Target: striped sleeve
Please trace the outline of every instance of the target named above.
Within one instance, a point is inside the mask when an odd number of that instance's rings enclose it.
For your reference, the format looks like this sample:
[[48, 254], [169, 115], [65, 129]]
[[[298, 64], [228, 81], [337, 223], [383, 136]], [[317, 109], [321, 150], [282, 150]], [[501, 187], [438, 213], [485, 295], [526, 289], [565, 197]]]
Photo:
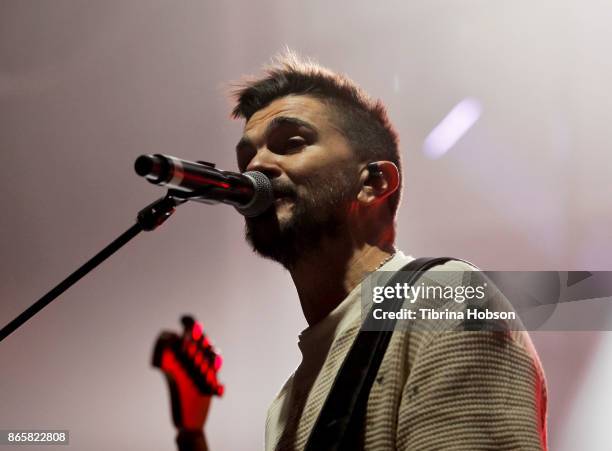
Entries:
[[437, 334], [417, 352], [409, 375], [404, 386], [399, 408], [396, 441], [398, 450], [545, 450], [546, 446], [546, 392], [544, 379], [539, 360], [522, 343], [530, 339], [524, 332], [458, 331], [447, 331]]

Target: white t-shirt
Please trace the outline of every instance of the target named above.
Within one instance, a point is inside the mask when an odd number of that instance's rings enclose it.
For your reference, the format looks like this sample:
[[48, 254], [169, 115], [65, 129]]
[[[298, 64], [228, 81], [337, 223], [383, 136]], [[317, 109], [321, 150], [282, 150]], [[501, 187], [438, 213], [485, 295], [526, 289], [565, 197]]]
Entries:
[[[265, 434], [265, 451], [275, 450], [288, 422], [299, 421], [303, 411], [294, 407], [304, 405], [327, 357], [332, 344], [348, 326], [358, 320], [361, 314], [361, 284], [358, 284], [330, 314], [320, 321], [302, 331], [298, 338], [298, 345], [302, 355], [301, 363], [283, 386], [269, 407], [267, 416]], [[395, 255], [378, 270], [396, 272], [414, 259], [398, 250]], [[327, 396], [328, 392], [316, 396]]]

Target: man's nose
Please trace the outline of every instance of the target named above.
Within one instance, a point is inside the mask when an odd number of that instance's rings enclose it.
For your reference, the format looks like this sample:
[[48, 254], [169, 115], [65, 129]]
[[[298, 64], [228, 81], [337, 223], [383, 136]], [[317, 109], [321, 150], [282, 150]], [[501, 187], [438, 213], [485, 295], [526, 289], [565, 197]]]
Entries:
[[265, 148], [260, 148], [246, 167], [246, 171], [258, 171], [270, 178], [277, 178], [283, 173], [277, 161], [277, 155]]

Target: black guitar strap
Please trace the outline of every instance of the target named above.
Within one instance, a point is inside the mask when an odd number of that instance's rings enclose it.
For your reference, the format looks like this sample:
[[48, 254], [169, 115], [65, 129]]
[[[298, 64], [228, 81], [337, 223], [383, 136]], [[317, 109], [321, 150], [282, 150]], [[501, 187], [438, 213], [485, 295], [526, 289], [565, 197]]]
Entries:
[[[368, 397], [392, 335], [396, 320], [388, 320], [384, 331], [365, 330], [363, 325], [342, 364], [306, 444], [305, 451], [354, 451], [358, 449], [357, 440], [361, 437]], [[407, 273], [409, 277], [405, 282], [412, 286], [424, 272], [437, 265], [445, 263], [454, 259], [447, 257], [432, 258], [425, 257], [412, 260], [388, 281], [387, 286], [392, 286]], [[372, 318], [371, 312], [368, 318]]]

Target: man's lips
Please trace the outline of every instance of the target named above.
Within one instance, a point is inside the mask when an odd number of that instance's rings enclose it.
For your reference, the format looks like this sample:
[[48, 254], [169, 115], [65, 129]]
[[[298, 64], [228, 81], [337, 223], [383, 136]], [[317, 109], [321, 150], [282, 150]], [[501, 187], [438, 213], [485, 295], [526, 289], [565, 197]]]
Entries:
[[296, 196], [292, 193], [286, 192], [280, 192], [276, 191], [275, 193], [274, 191], [274, 198], [277, 199], [291, 199], [295, 197]]
[[297, 197], [295, 192], [288, 186], [284, 186], [281, 184], [273, 187], [274, 205], [279, 206], [285, 204], [289, 204], [294, 202]]
[[293, 197], [291, 196], [284, 195], [282, 196], [277, 196], [275, 197], [275, 201], [276, 203], [289, 202], [293, 201]]

